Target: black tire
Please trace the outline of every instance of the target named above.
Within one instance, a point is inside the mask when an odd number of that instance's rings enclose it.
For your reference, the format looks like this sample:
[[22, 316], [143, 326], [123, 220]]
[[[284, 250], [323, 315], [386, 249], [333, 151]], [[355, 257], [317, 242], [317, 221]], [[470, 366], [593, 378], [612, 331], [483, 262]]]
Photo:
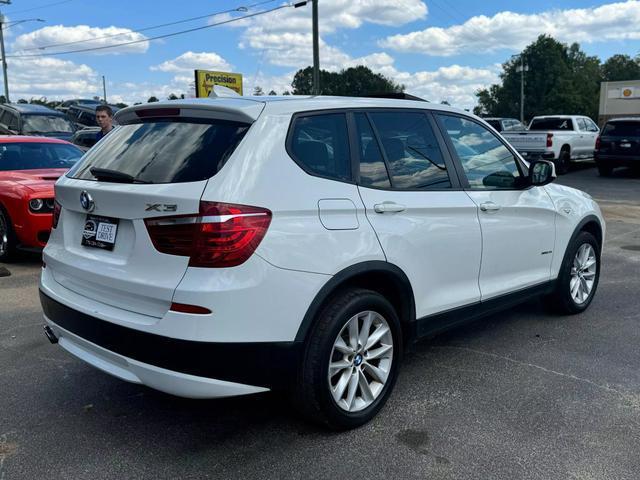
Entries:
[[599, 175], [605, 177], [611, 176], [613, 169], [612, 167], [608, 166], [599, 165], [597, 166], [599, 174]]
[[570, 166], [570, 154], [569, 149], [563, 148], [560, 153], [558, 159], [555, 160], [556, 172], [558, 175], [562, 175], [566, 174], [569, 170]]
[[[560, 314], [576, 314], [585, 311], [589, 306], [597, 290], [601, 268], [601, 248], [596, 239], [590, 232], [582, 231], [571, 241], [566, 250], [560, 270], [555, 291], [547, 299], [548, 305], [556, 312]], [[583, 301], [579, 303], [572, 297], [571, 291], [572, 271], [575, 257], [580, 248], [586, 244], [590, 245], [595, 253], [596, 267], [595, 276], [591, 290], [587, 298]]]
[[[402, 353], [402, 339], [400, 322], [394, 308], [382, 295], [370, 290], [354, 288], [334, 296], [319, 314], [307, 341], [297, 385], [293, 394], [293, 404], [307, 419], [336, 430], [344, 430], [358, 427], [370, 421], [382, 408], [390, 395], [396, 381], [399, 363]], [[382, 316], [387, 323], [393, 340], [391, 363], [386, 381], [371, 404], [359, 411], [349, 412], [339, 406], [330, 391], [329, 366], [335, 342], [343, 329], [356, 314], [371, 311]], [[364, 361], [359, 367], [365, 369]]]
[[15, 257], [16, 253], [17, 241], [12, 225], [11, 220], [5, 211], [0, 205], [0, 262], [11, 262]]

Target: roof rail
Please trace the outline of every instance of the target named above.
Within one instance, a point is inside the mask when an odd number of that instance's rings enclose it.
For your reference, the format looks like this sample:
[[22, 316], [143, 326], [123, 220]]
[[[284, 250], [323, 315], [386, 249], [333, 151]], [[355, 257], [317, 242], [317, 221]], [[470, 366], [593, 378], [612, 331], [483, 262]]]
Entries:
[[405, 100], [419, 101], [428, 102], [428, 100], [409, 94], [402, 92], [397, 93], [393, 92], [387, 93], [377, 93], [364, 95], [360, 95], [363, 97], [376, 98], [404, 99]]

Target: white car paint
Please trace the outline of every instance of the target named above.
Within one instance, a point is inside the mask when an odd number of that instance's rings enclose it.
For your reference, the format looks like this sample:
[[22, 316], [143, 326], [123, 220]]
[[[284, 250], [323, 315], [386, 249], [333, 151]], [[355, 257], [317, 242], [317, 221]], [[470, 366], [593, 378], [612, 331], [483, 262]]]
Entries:
[[[141, 185], [98, 182], [63, 177], [56, 183], [56, 197], [63, 207], [59, 226], [54, 229], [43, 255], [45, 264], [40, 283], [41, 292], [62, 305], [105, 322], [167, 338], [203, 342], [241, 343], [290, 342], [295, 341], [307, 311], [323, 288], [347, 268], [373, 261], [392, 264], [403, 272], [411, 283], [418, 318], [508, 293], [555, 278], [571, 235], [582, 220], [593, 215], [605, 226], [598, 205], [584, 193], [556, 184], [516, 191], [394, 191], [369, 188], [310, 175], [291, 159], [285, 147], [292, 116], [300, 112], [353, 108], [407, 108], [454, 113], [481, 120], [447, 106], [403, 100], [355, 98], [299, 98], [291, 96], [176, 101], [128, 108], [117, 116], [121, 124], [134, 119], [137, 111], [153, 108], [178, 108], [200, 118], [243, 119], [254, 123], [221, 170], [208, 180], [188, 183]], [[154, 249], [143, 220], [160, 214], [144, 210], [146, 204], [176, 204], [175, 212], [161, 214], [167, 216], [197, 213], [200, 200], [264, 207], [273, 213], [267, 234], [247, 262], [232, 268], [190, 268], [187, 257], [164, 254]], [[178, 395], [197, 397], [215, 397], [263, 391], [263, 387], [191, 375], [151, 365], [108, 351], [69, 332], [47, 317], [62, 346], [76, 356], [117, 377]], [[85, 248], [79, 244], [85, 214], [77, 200], [84, 189], [95, 196], [97, 214], [120, 218], [120, 230], [114, 252]], [[211, 314], [190, 314], [168, 310], [172, 302], [209, 308]], [[376, 212], [375, 205], [393, 202], [405, 208], [383, 213]], [[479, 207], [490, 201], [500, 209], [484, 212]]]

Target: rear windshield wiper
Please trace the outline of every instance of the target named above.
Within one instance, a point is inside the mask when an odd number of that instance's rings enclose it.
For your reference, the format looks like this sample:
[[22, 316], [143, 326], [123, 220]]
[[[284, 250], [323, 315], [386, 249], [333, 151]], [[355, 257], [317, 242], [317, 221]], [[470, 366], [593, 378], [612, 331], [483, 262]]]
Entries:
[[90, 170], [91, 174], [98, 180], [109, 182], [120, 183], [150, 183], [150, 182], [139, 180], [133, 176], [129, 174], [122, 172], [114, 170], [101, 168], [97, 167], [91, 167]]

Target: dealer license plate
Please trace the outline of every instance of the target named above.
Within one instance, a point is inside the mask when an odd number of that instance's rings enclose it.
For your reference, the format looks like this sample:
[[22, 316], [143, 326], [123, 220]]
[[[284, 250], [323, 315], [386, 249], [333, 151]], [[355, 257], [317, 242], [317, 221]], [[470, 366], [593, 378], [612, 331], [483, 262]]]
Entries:
[[87, 215], [82, 234], [81, 245], [108, 250], [113, 250], [115, 244], [119, 219], [93, 215]]

